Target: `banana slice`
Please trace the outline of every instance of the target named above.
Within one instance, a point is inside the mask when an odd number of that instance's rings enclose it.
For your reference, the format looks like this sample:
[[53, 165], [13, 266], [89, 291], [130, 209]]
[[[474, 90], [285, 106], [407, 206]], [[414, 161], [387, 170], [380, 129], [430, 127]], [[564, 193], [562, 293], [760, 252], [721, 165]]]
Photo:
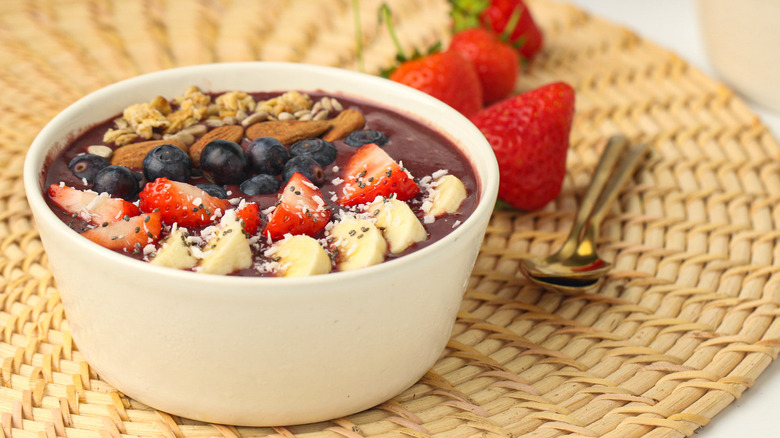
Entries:
[[243, 232], [241, 222], [236, 221], [231, 223], [215, 235], [207, 244], [203, 250], [206, 255], [201, 261], [197, 269], [198, 272], [223, 275], [247, 268], [252, 265], [252, 253], [248, 239]]
[[380, 230], [369, 220], [347, 217], [336, 223], [329, 232], [329, 238], [333, 238], [333, 245], [337, 253], [337, 266], [339, 270], [344, 271], [358, 269], [380, 263], [386, 258], [387, 244]]
[[315, 238], [305, 235], [294, 235], [286, 238], [274, 244], [271, 254], [282, 267], [280, 272], [281, 276], [290, 277], [297, 277], [330, 273], [331, 269], [331, 261], [328, 254]]
[[177, 269], [188, 269], [193, 267], [197, 264], [198, 260], [193, 254], [187, 239], [187, 234], [184, 229], [178, 228], [164, 240], [157, 253], [150, 262], [152, 264]]
[[431, 198], [432, 204], [428, 214], [432, 215], [436, 217], [449, 213], [456, 213], [467, 196], [467, 192], [465, 186], [461, 180], [452, 175], [444, 175], [436, 180], [433, 184], [434, 192]]
[[428, 236], [424, 227], [409, 206], [405, 202], [392, 198], [379, 198], [368, 206], [368, 211], [376, 216], [376, 225], [381, 231], [388, 244], [390, 252], [394, 254], [400, 253], [416, 242], [420, 242], [426, 240]]

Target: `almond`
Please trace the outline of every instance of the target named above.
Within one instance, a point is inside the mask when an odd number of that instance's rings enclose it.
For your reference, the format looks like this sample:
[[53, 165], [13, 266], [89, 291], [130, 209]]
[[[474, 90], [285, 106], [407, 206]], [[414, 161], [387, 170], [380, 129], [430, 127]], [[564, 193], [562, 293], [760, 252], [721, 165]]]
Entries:
[[347, 109], [342, 111], [334, 118], [328, 121], [331, 127], [322, 137], [322, 139], [330, 142], [344, 138], [352, 132], [363, 128], [365, 124], [365, 117], [361, 112], [351, 109]]
[[110, 164], [124, 166], [133, 169], [143, 169], [143, 160], [150, 151], [158, 146], [166, 144], [170, 144], [179, 148], [189, 154], [187, 146], [178, 140], [171, 139], [165, 140], [153, 140], [129, 144], [116, 149], [111, 156]]
[[197, 140], [190, 148], [190, 157], [194, 166], [199, 167], [200, 165], [200, 156], [204, 147], [213, 140], [226, 140], [240, 144], [244, 134], [244, 128], [240, 125], [224, 125], [215, 128], [209, 131]]
[[246, 131], [246, 136], [251, 140], [261, 137], [271, 137], [275, 138], [285, 145], [290, 145], [295, 142], [304, 139], [317, 137], [330, 128], [330, 122], [322, 120], [281, 120], [277, 121], [267, 121], [254, 124], [248, 127]]

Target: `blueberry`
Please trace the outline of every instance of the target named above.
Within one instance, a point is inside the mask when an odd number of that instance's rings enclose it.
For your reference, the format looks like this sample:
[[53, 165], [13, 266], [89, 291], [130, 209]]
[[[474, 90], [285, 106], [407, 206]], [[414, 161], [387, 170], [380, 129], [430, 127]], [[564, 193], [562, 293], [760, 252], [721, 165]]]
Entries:
[[290, 155], [294, 157], [295, 156], [308, 155], [317, 161], [321, 166], [325, 166], [334, 162], [337, 154], [337, 148], [331, 143], [319, 138], [312, 138], [299, 141], [290, 146]]
[[101, 156], [92, 154], [82, 154], [75, 157], [69, 162], [68, 167], [75, 176], [85, 180], [89, 183], [93, 182], [95, 175], [102, 169], [110, 165], [109, 161], [105, 158]]
[[248, 161], [247, 157], [240, 145], [234, 142], [220, 139], [209, 142], [203, 149], [200, 158], [200, 168], [211, 181], [217, 184], [238, 184], [246, 178]]
[[247, 150], [247, 154], [250, 165], [257, 173], [276, 175], [281, 174], [285, 164], [290, 157], [290, 153], [284, 145], [276, 139], [271, 137], [261, 137], [254, 140], [249, 146]]
[[199, 184], [196, 186], [210, 195], [222, 199], [228, 199], [228, 194], [224, 187], [214, 184]]
[[132, 171], [126, 167], [117, 165], [109, 165], [98, 172], [95, 176], [92, 190], [98, 193], [106, 193], [115, 198], [121, 198], [127, 200], [133, 199], [139, 191], [139, 180]]
[[372, 129], [364, 129], [360, 130], [354, 131], [347, 136], [344, 141], [348, 146], [359, 147], [368, 144], [373, 143], [379, 146], [387, 145], [388, 139], [382, 132]]
[[152, 149], [145, 157], [143, 161], [143, 173], [146, 180], [150, 182], [154, 181], [158, 178], [164, 177], [170, 180], [184, 182], [188, 181], [191, 175], [191, 170], [192, 164], [188, 155], [181, 149], [170, 144], [163, 144]]
[[281, 188], [281, 181], [275, 176], [267, 174], [258, 174], [240, 184], [240, 190], [248, 196], [276, 193]]
[[296, 172], [300, 173], [317, 186], [321, 186], [325, 180], [325, 173], [321, 165], [311, 157], [307, 155], [299, 155], [291, 158], [286, 164], [282, 173], [282, 180], [286, 183], [292, 175]]

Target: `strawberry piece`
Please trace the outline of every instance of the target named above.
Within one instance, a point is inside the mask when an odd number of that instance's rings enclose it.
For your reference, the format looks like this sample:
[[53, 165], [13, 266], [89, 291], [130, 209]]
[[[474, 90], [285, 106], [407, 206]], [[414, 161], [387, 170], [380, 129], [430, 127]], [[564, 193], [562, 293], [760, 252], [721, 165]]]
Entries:
[[482, 106], [482, 91], [478, 76], [474, 67], [458, 53], [453, 51], [438, 52], [404, 62], [389, 75], [389, 79], [407, 85], [424, 92], [442, 101], [467, 116], [475, 114]]
[[512, 94], [519, 72], [519, 56], [513, 48], [501, 40], [494, 32], [481, 28], [470, 28], [456, 33], [452, 38], [449, 49], [457, 52], [474, 65], [481, 84], [484, 104], [489, 104], [502, 99]]
[[68, 214], [77, 216], [89, 223], [95, 224], [112, 223], [117, 221], [126, 216], [131, 217], [140, 214], [138, 207], [128, 201], [99, 194], [92, 191], [85, 191], [66, 186], [51, 184], [47, 191], [48, 195], [52, 202]]
[[98, 244], [111, 250], [128, 252], [131, 251], [140, 253], [145, 246], [151, 244], [156, 244], [159, 239], [162, 228], [161, 217], [160, 213], [154, 212], [155, 213], [143, 214], [133, 217], [124, 218], [116, 222], [94, 228], [81, 233], [81, 235]]
[[450, 0], [455, 31], [476, 27], [482, 27], [493, 31], [509, 44], [513, 46], [524, 59], [530, 60], [542, 49], [544, 37], [541, 31], [535, 22], [531, 13], [523, 0]]
[[539, 209], [557, 197], [560, 191], [566, 171], [566, 157], [575, 107], [575, 90], [564, 82], [555, 82], [502, 101], [486, 108], [470, 119], [480, 129], [490, 143], [498, 161], [500, 174], [499, 197], [516, 208], [526, 210]]
[[337, 201], [340, 206], [352, 206], [373, 201], [379, 196], [387, 197], [394, 194], [398, 200], [405, 201], [411, 199], [419, 192], [419, 188], [412, 176], [387, 154], [383, 149], [372, 143], [363, 146], [357, 150], [345, 165], [344, 176], [345, 184], [341, 196]]
[[[490, 28], [499, 34], [511, 31], [508, 37], [509, 42], [516, 47], [522, 57], [528, 60], [532, 59], [541, 49], [543, 45], [543, 34], [535, 22], [529, 9], [522, 0], [491, 0], [489, 5], [480, 14], [479, 19], [483, 26]], [[514, 29], [508, 29], [507, 25], [511, 26], [514, 20], [517, 20]]]
[[243, 207], [236, 211], [236, 215], [237, 219], [243, 221], [243, 228], [246, 233], [253, 236], [259, 229], [261, 222], [259, 205], [253, 202], [244, 205]]
[[175, 223], [183, 227], [203, 226], [215, 222], [221, 213], [232, 207], [230, 201], [212, 196], [198, 187], [186, 183], [173, 181], [166, 178], [159, 178], [147, 184], [139, 194], [140, 201], [139, 206], [142, 212], [159, 211], [163, 222], [167, 224]]
[[331, 216], [331, 211], [324, 201], [320, 189], [301, 174], [296, 172], [292, 175], [280, 194], [280, 198], [262, 234], [274, 240], [282, 239], [287, 234], [298, 235], [302, 234], [313, 236], [323, 229], [327, 224]]

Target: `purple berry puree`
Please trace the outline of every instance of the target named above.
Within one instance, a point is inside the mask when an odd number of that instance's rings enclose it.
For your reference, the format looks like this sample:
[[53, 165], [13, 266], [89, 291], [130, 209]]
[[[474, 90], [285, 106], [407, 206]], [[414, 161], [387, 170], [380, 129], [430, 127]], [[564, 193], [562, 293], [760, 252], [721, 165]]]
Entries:
[[[460, 179], [467, 189], [468, 196], [457, 213], [441, 216], [431, 223], [423, 223], [429, 235], [427, 240], [414, 244], [404, 252], [392, 256], [388, 253], [388, 260], [419, 250], [443, 238], [471, 215], [476, 207], [480, 194], [475, 172], [469, 161], [457, 147], [447, 137], [424, 123], [386, 107], [336, 94], [327, 94], [337, 99], [345, 109], [355, 109], [363, 113], [366, 119], [365, 127], [382, 132], [389, 140], [382, 148], [395, 160], [402, 164], [417, 180], [444, 170]], [[52, 184], [63, 184], [79, 189], [90, 189], [91, 185], [76, 176], [68, 167], [68, 163], [76, 156], [85, 153], [88, 146], [106, 144], [102, 141], [104, 133], [113, 126], [113, 120], [122, 115], [112, 115], [106, 121], [90, 129], [74, 140], [49, 164], [45, 180], [44, 190]], [[341, 139], [332, 142], [338, 150], [335, 162], [322, 167], [326, 175], [321, 190], [326, 202], [337, 212], [339, 208], [334, 199], [340, 189], [336, 183], [345, 175], [341, 173], [349, 157], [358, 149], [348, 145]], [[240, 197], [249, 202], [256, 202], [262, 210], [274, 205], [278, 199], [278, 194], [248, 196], [241, 192], [238, 184], [224, 186], [231, 198]], [[79, 218], [75, 218], [62, 211], [55, 205], [49, 202], [53, 212], [65, 223], [77, 232], [81, 232], [91, 227]], [[408, 203], [421, 218], [420, 206], [424, 192]], [[283, 93], [251, 93], [257, 101], [269, 99]], [[188, 182], [194, 184], [209, 183], [197, 170]], [[270, 275], [253, 269], [245, 269], [231, 275]], [[308, 92], [314, 102], [318, 101], [324, 94], [316, 92]], [[245, 137], [240, 144], [246, 150], [252, 142]], [[131, 169], [140, 173], [142, 169]], [[142, 179], [141, 187], [147, 182]], [[211, 93], [213, 97], [220, 93]], [[267, 218], [263, 218], [264, 225]]]

